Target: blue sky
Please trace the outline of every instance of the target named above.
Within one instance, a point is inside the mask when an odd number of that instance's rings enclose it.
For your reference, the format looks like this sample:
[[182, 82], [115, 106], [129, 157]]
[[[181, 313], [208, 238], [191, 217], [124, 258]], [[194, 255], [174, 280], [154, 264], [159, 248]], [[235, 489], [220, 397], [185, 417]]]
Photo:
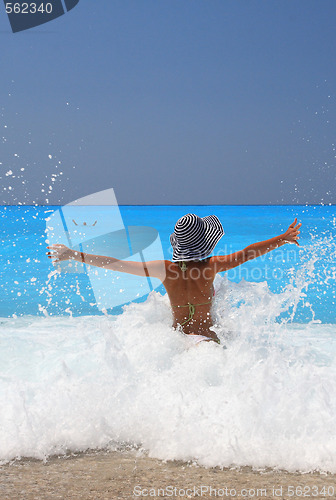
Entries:
[[63, 204], [94, 192], [113, 187], [120, 204], [250, 204], [335, 203], [336, 85], [336, 3], [332, 0], [277, 0], [80, 0], [79, 4], [67, 14], [45, 25], [16, 34], [12, 34], [3, 4], [0, 5], [1, 73], [0, 153], [1, 203]]

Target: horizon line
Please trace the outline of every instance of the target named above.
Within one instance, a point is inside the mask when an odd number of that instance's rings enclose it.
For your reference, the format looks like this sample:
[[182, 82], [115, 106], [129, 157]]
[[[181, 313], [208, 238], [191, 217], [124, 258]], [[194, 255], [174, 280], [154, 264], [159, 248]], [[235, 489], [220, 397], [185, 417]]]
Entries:
[[[327, 206], [336, 206], [336, 204], [332, 203], [308, 203], [284, 204], [280, 203], [270, 204], [272, 203], [264, 204], [203, 204], [142, 204], [125, 204], [117, 203], [117, 205], [98, 204], [96, 205], [76, 205], [79, 206], [117, 206], [121, 207], [122, 206], [147, 207], [151, 206], [156, 207], [161, 207], [168, 206], [175, 207], [184, 206], [197, 206], [202, 207], [208, 206], [233, 207], [231, 206], [240, 207], [263, 206], [263, 207], [280, 206], [289, 206], [287, 207], [295, 206], [299, 207], [316, 206], [320, 207]], [[25, 204], [0, 204], [0, 207], [61, 207], [67, 206], [67, 204]]]

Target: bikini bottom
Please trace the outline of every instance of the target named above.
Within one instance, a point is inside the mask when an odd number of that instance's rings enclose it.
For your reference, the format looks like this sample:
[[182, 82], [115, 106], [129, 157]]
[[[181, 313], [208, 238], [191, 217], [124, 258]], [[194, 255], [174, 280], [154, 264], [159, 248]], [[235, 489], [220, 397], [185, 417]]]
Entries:
[[185, 334], [186, 337], [188, 337], [189, 341], [191, 344], [192, 345], [196, 345], [202, 342], [214, 342], [220, 345], [223, 349], [227, 349], [226, 345], [223, 344], [209, 337], [201, 335], [195, 334]]
[[186, 335], [190, 340], [195, 345], [201, 342], [210, 342], [208, 341], [219, 343], [210, 337], [196, 334], [186, 334]]

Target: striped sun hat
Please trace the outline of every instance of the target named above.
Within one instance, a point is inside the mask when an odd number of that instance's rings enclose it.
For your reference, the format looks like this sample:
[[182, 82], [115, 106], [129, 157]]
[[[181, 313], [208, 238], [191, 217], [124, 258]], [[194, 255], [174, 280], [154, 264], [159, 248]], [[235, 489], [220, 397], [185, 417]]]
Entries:
[[179, 219], [176, 224], [174, 230], [170, 237], [170, 241], [173, 248], [173, 261], [187, 261], [204, 259], [209, 256], [224, 233], [222, 225], [217, 216], [213, 215], [201, 218], [194, 214], [187, 214]]

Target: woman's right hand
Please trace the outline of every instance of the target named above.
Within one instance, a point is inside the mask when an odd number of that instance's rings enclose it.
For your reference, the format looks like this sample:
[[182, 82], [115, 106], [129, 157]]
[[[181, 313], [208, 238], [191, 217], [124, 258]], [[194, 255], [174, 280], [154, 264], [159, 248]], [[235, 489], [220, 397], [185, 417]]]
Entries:
[[70, 259], [73, 258], [74, 251], [63, 244], [53, 244], [53, 245], [46, 247], [51, 250], [51, 252], [47, 252], [48, 258], [53, 259], [53, 264], [57, 263], [58, 262], [65, 261]]
[[300, 232], [299, 229], [300, 228], [302, 224], [301, 223], [297, 224], [297, 218], [295, 218], [294, 222], [290, 225], [286, 232], [282, 235], [282, 239], [287, 243], [294, 243], [299, 246], [299, 245], [298, 241]]

